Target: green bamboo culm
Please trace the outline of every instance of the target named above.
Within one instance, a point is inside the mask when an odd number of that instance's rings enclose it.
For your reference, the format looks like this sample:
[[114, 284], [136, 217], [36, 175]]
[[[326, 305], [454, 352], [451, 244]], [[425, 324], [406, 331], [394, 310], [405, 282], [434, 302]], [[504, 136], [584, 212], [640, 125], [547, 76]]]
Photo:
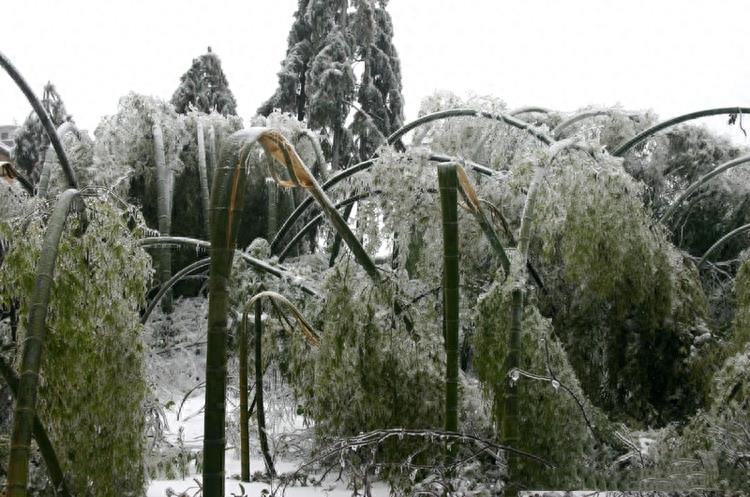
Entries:
[[456, 165], [452, 163], [445, 163], [437, 166], [441, 205], [443, 237], [443, 307], [444, 317], [443, 321], [446, 356], [446, 370], [445, 431], [458, 432], [458, 381], [459, 359], [458, 348], [459, 316], [459, 251], [458, 228], [458, 208], [457, 204], [458, 188], [458, 178]]
[[245, 163], [250, 147], [258, 138], [263, 130], [252, 128], [231, 135], [222, 146], [221, 157], [216, 169], [212, 191], [210, 219], [211, 233], [208, 323], [203, 456], [203, 496], [208, 497], [224, 497], [225, 412], [227, 318], [229, 309], [228, 288], [239, 223], [239, 216], [243, 208], [246, 177]]
[[280, 194], [279, 188], [276, 182], [273, 178], [266, 178], [265, 183], [267, 199], [267, 228], [266, 233], [268, 241], [269, 240], [273, 239], [278, 229], [279, 213], [281, 209]]
[[[329, 260], [329, 267], [333, 267], [336, 260], [340, 251], [342, 240], [341, 236], [337, 233], [334, 239]], [[348, 221], [354, 206], [354, 202], [345, 207], [343, 214], [343, 218], [348, 224]]]
[[[154, 150], [154, 157], [157, 175], [157, 195], [158, 227], [160, 234], [169, 236], [171, 229], [171, 175], [166, 163], [163, 133], [160, 123], [155, 120], [152, 127]], [[162, 284], [168, 281], [171, 276], [171, 252], [169, 248], [162, 248], [158, 254], [158, 264], [159, 278]], [[162, 312], [171, 313], [173, 308], [171, 290], [163, 296], [161, 302]]]
[[247, 319], [247, 315], [243, 314], [239, 331], [239, 379], [240, 401], [240, 444], [241, 478], [242, 481], [250, 481], [249, 446], [249, 417], [248, 394], [248, 357]]
[[217, 140], [215, 127], [213, 125], [209, 127], [208, 148], [208, 165], [207, 174], [209, 190], [210, 192], [213, 187], [213, 180], [217, 165], [218, 160], [217, 153]]
[[35, 284], [29, 309], [27, 333], [24, 339], [17, 400], [15, 410], [7, 477], [7, 497], [25, 497], [27, 493], [28, 471], [32, 433], [34, 429], [34, 422], [42, 352], [46, 331], [46, 321], [58, 248], [67, 217], [75, 199], [80, 198], [77, 189], [68, 189], [60, 195], [50, 218], [36, 271]]
[[[70, 497], [70, 493], [67, 487], [61, 465], [44, 426], [36, 413], [34, 416], [33, 436], [46, 467], [51, 481], [60, 497]], [[0, 357], [0, 376], [2, 376], [9, 388], [14, 398], [18, 397], [19, 380], [11, 366]]]
[[198, 168], [203, 210], [204, 224], [206, 238], [210, 236], [209, 214], [210, 202], [208, 178], [206, 160], [205, 138], [204, 133], [203, 124], [199, 116], [196, 120], [197, 124]]
[[262, 344], [262, 333], [263, 329], [262, 320], [262, 305], [261, 298], [255, 301], [254, 316], [254, 332], [255, 368], [256, 413], [259, 436], [259, 440], [268, 475], [272, 477], [276, 477], [276, 472], [269, 448], [267, 439], [263, 392]]
[[[208, 323], [203, 456], [203, 497], [223, 497], [225, 476], [224, 457], [226, 442], [225, 437], [226, 355], [228, 315], [230, 306], [228, 288], [241, 213], [243, 208], [247, 171], [246, 163], [252, 146], [257, 142], [261, 143], [267, 154], [291, 168], [290, 155], [297, 156], [292, 146], [278, 133], [265, 128], [251, 128], [234, 133], [223, 141], [219, 160], [215, 171], [211, 197], [210, 227], [211, 231]], [[286, 152], [279, 156], [279, 146]]]

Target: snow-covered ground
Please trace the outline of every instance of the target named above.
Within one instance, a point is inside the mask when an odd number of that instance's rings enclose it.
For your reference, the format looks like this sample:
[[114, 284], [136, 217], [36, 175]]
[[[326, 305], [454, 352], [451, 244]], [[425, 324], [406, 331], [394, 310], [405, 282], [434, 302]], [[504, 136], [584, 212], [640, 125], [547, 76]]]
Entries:
[[[202, 449], [204, 391], [202, 386], [205, 375], [205, 353], [207, 300], [203, 298], [176, 299], [174, 312], [167, 318], [157, 309], [146, 327], [147, 337], [168, 336], [163, 342], [151, 343], [152, 356], [148, 362], [149, 374], [158, 404], [163, 407], [166, 425], [163, 429], [165, 441], [175, 447], [180, 443], [186, 452], [197, 453]], [[275, 455], [276, 472], [281, 475], [293, 473], [304, 463], [312, 436], [302, 417], [295, 414], [296, 405], [287, 387], [272, 367], [265, 376], [265, 398], [266, 420], [271, 450]], [[230, 377], [228, 381], [227, 416], [227, 449], [225, 459], [225, 496], [240, 497], [244, 494], [249, 497], [264, 495], [313, 496], [343, 497], [352, 495], [352, 490], [346, 488], [346, 476], [340, 481], [333, 481], [337, 474], [317, 486], [287, 486], [284, 490], [278, 481], [270, 483], [240, 481], [239, 439], [237, 422], [238, 398], [236, 364], [230, 364]], [[147, 497], [192, 497], [199, 491], [200, 473], [191, 461], [184, 479], [152, 479], [147, 491]], [[250, 473], [265, 472], [265, 467], [259, 448], [255, 416], [250, 418]], [[384, 497], [390, 494], [389, 487], [384, 483], [375, 483], [372, 488], [373, 497]], [[291, 440], [288, 444], [279, 440], [282, 435]], [[317, 481], [321, 478], [308, 472], [308, 476]]]
[[[241, 482], [239, 478], [240, 470], [240, 461], [235, 447], [227, 447], [225, 465], [226, 470], [225, 493], [226, 497], [238, 497], [243, 495], [241, 484], [246, 496], [251, 497], [273, 494], [274, 489], [279, 496], [284, 495], [291, 497], [314, 496], [341, 497], [352, 495], [352, 490], [347, 489], [344, 482], [326, 482], [319, 486], [289, 486], [282, 490], [278, 482], [270, 484], [260, 482]], [[201, 449], [203, 437], [203, 391], [194, 393], [183, 405], [178, 420], [177, 415], [181, 398], [165, 410], [167, 425], [167, 440], [175, 444], [181, 429], [183, 443], [186, 448], [197, 451]], [[191, 497], [199, 490], [196, 480], [201, 482], [201, 475], [195, 473], [195, 467], [191, 464], [190, 474], [184, 479], [173, 480], [157, 479], [150, 482], [146, 497], [169, 497], [183, 495]], [[251, 450], [250, 468], [251, 474], [264, 469], [264, 464], [257, 443], [257, 433], [253, 433], [250, 440]], [[275, 464], [277, 472], [281, 474], [294, 472], [303, 461], [281, 458]], [[291, 431], [300, 429], [300, 420], [296, 419], [292, 421], [286, 420], [280, 423], [274, 423], [276, 431]], [[382, 483], [376, 483], [373, 487], [373, 497], [390, 495], [388, 487]], [[229, 401], [228, 407], [236, 403]]]

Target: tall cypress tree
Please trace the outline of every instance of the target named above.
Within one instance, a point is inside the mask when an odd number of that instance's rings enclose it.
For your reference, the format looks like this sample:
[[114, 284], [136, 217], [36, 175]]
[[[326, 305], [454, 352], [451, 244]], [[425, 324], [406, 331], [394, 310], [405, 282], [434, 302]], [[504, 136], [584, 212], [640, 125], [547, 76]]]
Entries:
[[[49, 143], [49, 139], [40, 120], [35, 112], [31, 112], [15, 135], [16, 145], [14, 156], [16, 167], [20, 169], [32, 183], [36, 184], [39, 179]], [[63, 102], [52, 83], [48, 82], [43, 89], [42, 105], [56, 127], [71, 119], [67, 113]]]
[[228, 85], [227, 79], [223, 71], [219, 57], [208, 46], [207, 53], [193, 60], [192, 65], [188, 71], [181, 76], [180, 83], [171, 100], [177, 112], [183, 114], [187, 113], [191, 105], [201, 112], [208, 113], [214, 110], [223, 115], [236, 115], [236, 101]]
[[[371, 155], [385, 136], [400, 126], [403, 121], [400, 66], [397, 53], [392, 43], [393, 31], [390, 15], [386, 11], [387, 0], [300, 0], [288, 39], [288, 49], [279, 74], [279, 85], [274, 95], [257, 110], [261, 115], [268, 115], [275, 109], [295, 114], [299, 120], [307, 119], [308, 126], [327, 137], [325, 148], [335, 170], [359, 159]], [[363, 64], [360, 79], [355, 76], [355, 65]], [[355, 111], [353, 120], [349, 119], [351, 110]]]

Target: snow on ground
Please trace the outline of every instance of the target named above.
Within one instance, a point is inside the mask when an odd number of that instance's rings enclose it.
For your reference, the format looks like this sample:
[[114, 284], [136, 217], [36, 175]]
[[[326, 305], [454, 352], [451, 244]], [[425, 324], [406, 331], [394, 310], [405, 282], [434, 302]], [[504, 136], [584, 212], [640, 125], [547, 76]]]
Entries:
[[[203, 447], [203, 421], [205, 353], [207, 300], [203, 298], [176, 299], [174, 312], [168, 318], [157, 309], [147, 325], [146, 332], [150, 342], [149, 376], [154, 387], [154, 393], [164, 411], [166, 425], [164, 429], [166, 442], [176, 447], [181, 443], [185, 450], [197, 454]], [[301, 439], [308, 440], [304, 420], [292, 412], [294, 403], [282, 380], [271, 370], [266, 376], [265, 403], [271, 451], [278, 454], [275, 464], [278, 474], [293, 473], [304, 461], [304, 448], [298, 456], [288, 447], [285, 452], [278, 441], [280, 435], [300, 435]], [[225, 496], [242, 496], [239, 478], [240, 470], [239, 451], [235, 448], [239, 440], [237, 422], [237, 379], [232, 377], [232, 367], [230, 367], [227, 406], [227, 438]], [[201, 481], [201, 476], [191, 461], [186, 477], [182, 479], [155, 479], [150, 482], [146, 497], [170, 497], [179, 496], [192, 497], [200, 490], [195, 480]], [[308, 496], [342, 497], [352, 495], [345, 482], [324, 481], [323, 485], [314, 487], [288, 486], [283, 494], [289, 497]], [[250, 472], [264, 471], [265, 467], [259, 448], [255, 418], [250, 419], [250, 445], [251, 449]], [[264, 490], [282, 496], [278, 481], [274, 484], [241, 482], [247, 497], [260, 496]], [[378, 483], [373, 486], [373, 497], [386, 497], [390, 493], [387, 484]], [[167, 336], [159, 341], [152, 337]], [[183, 397], [190, 392], [183, 406]]]
[[[288, 486], [283, 494], [278, 483], [271, 485], [259, 482], [249, 483], [239, 481], [240, 467], [239, 457], [234, 447], [228, 447], [226, 452], [225, 469], [227, 477], [225, 481], [225, 497], [238, 497], [242, 495], [240, 484], [244, 487], [245, 495], [252, 497], [263, 495], [262, 491], [271, 492], [276, 488], [279, 496], [295, 497], [310, 496], [342, 497], [352, 495], [352, 491], [346, 488], [344, 482], [325, 482], [320, 486]], [[182, 399], [179, 399], [165, 411], [168, 428], [166, 437], [169, 442], [176, 443], [181, 429], [183, 442], [186, 448], [197, 451], [202, 448], [203, 432], [203, 392], [199, 391], [191, 396], [182, 407], [179, 420], [176, 416]], [[184, 479], [171, 480], [157, 479], [150, 482], [147, 492], [147, 497], [168, 497], [178, 495], [184, 492], [186, 496], [191, 497], [199, 490], [195, 480], [201, 481], [201, 475], [195, 472], [195, 467], [191, 464], [191, 473]], [[257, 433], [252, 433], [255, 426], [251, 425], [251, 451], [250, 468], [251, 474], [264, 469], [264, 464], [258, 448]], [[275, 463], [277, 472], [281, 474], [294, 472], [303, 461], [282, 458]], [[283, 423], [276, 423], [276, 435], [285, 430], [292, 431], [300, 428], [300, 418], [291, 421], [285, 419]], [[376, 483], [373, 487], [373, 497], [384, 497], [390, 494], [388, 487], [385, 483]], [[235, 405], [236, 401], [230, 400], [228, 407]]]

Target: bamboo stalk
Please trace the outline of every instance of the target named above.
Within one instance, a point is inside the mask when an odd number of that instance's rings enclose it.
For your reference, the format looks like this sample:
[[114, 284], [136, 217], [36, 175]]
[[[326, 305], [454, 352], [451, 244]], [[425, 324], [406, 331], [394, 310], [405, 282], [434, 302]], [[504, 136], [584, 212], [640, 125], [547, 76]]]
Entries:
[[247, 315], [243, 312], [239, 333], [239, 379], [240, 401], [240, 442], [241, 476], [241, 481], [250, 481], [249, 446], [249, 422], [248, 399], [248, 371], [247, 356], [248, 352], [247, 347]]
[[23, 345], [23, 352], [20, 370], [20, 379], [14, 417], [7, 481], [7, 497], [25, 497], [27, 492], [28, 470], [31, 440], [34, 422], [42, 352], [46, 331], [46, 321], [59, 243], [62, 235], [67, 218], [74, 200], [80, 197], [78, 190], [68, 189], [60, 195], [50, 218], [38, 263], [36, 269], [35, 284], [29, 309], [27, 332]]
[[724, 108], [714, 108], [690, 113], [679, 116], [657, 124], [643, 131], [621, 145], [611, 155], [618, 157], [623, 155], [637, 144], [660, 131], [669, 127], [691, 120], [703, 117], [725, 114], [733, 114], [735, 113], [746, 114], [750, 113], [750, 108], [746, 107], [726, 107]]
[[5, 70], [24, 94], [39, 118], [56, 153], [61, 166], [68, 182], [68, 186], [73, 189], [78, 189], [78, 182], [59, 138], [56, 132], [54, 124], [41, 103], [23, 77], [4, 54], [0, 51], [0, 64]]
[[283, 186], [301, 186], [307, 190], [319, 205], [335, 229], [340, 235], [351, 251], [359, 265], [365, 270], [370, 278], [377, 284], [382, 280], [379, 270], [326, 194], [289, 142], [279, 132], [270, 132], [261, 136], [260, 140], [266, 150], [279, 162], [285, 165], [290, 175], [292, 183], [281, 182]]
[[462, 166], [456, 166], [460, 192], [470, 211], [474, 216], [493, 249], [497, 254], [506, 276], [510, 273], [510, 261], [504, 248], [494, 228], [490, 222], [483, 209], [480, 201]]
[[266, 235], [269, 240], [273, 238], [278, 229], [278, 215], [280, 208], [279, 188], [276, 182], [273, 178], [266, 178], [265, 183], [267, 199], [267, 226]]
[[[60, 497], [70, 497], [70, 493], [67, 486], [58, 458], [46, 431], [39, 417], [35, 413], [33, 424], [33, 435], [43, 459], [51, 481]], [[14, 398], [18, 398], [19, 380], [11, 366], [5, 362], [0, 355], [0, 373], [8, 386]]]
[[[157, 196], [158, 228], [161, 233], [169, 236], [171, 229], [171, 218], [170, 213], [171, 209], [170, 180], [170, 173], [166, 164], [164, 141], [161, 125], [155, 117], [152, 127], [154, 148], [154, 157], [157, 175]], [[159, 278], [162, 284], [166, 283], [171, 277], [171, 251], [165, 248], [158, 252], [158, 268]], [[173, 309], [171, 292], [166, 292], [162, 298], [161, 303], [162, 312], [171, 313]]]
[[218, 156], [216, 132], [213, 125], [209, 127], [208, 150], [208, 159], [209, 157], [207, 175], [209, 190], [212, 191], [213, 179], [217, 166]]
[[[278, 278], [285, 279], [296, 285], [304, 292], [311, 296], [320, 297], [318, 291], [295, 275], [282, 268], [270, 264], [265, 261], [255, 258], [241, 251], [236, 251], [236, 255], [240, 257], [255, 269], [272, 275]], [[212, 244], [204, 240], [190, 238], [188, 237], [166, 236], [158, 236], [154, 237], [149, 237], [139, 240], [139, 245], [145, 247], [167, 245], [181, 245], [204, 248], [210, 251]]]
[[259, 298], [255, 303], [254, 327], [255, 335], [255, 380], [256, 416], [258, 428], [261, 451], [263, 455], [267, 472], [272, 478], [276, 478], [276, 472], [272, 458], [269, 450], [266, 429], [263, 393], [262, 344], [262, 303]]
[[198, 167], [204, 221], [204, 226], [206, 237], [210, 236], [210, 227], [209, 218], [210, 200], [208, 180], [206, 160], [206, 153], [204, 139], [204, 132], [202, 120], [198, 117], [196, 118], [197, 126]]
[[[46, 198], [48, 194], [49, 184], [51, 174], [51, 168], [47, 166], [46, 161], [42, 163], [42, 170], [37, 189], [37, 197]], [[62, 141], [65, 135], [70, 132], [75, 133], [76, 137], [80, 140], [80, 135], [75, 125], [72, 121], [66, 121], [57, 128], [56, 133], [60, 140]]]
[[172, 288], [177, 283], [187, 276], [196, 272], [210, 265], [210, 257], [206, 257], [195, 262], [183, 268], [172, 276], [169, 280], [162, 285], [157, 293], [147, 307], [141, 317], [141, 324], [145, 324], [155, 308], [160, 301], [162, 296]]
[[709, 256], [716, 250], [725, 243], [735, 237], [743, 233], [750, 231], [750, 224], [745, 224], [731, 231], [723, 236], [711, 246], [705, 252], [697, 264], [697, 268], [700, 268]]
[[445, 431], [458, 431], [458, 375], [459, 363], [458, 344], [459, 322], [459, 255], [457, 198], [458, 192], [458, 178], [456, 164], [452, 163], [438, 165], [438, 179], [440, 192], [443, 234], [443, 307], [444, 317], [443, 321], [446, 353], [446, 378]]
[[209, 281], [209, 297], [206, 372], [203, 460], [203, 496], [208, 497], [224, 497], [225, 469], [224, 465], [225, 439], [226, 355], [227, 323], [229, 308], [228, 287], [234, 254], [240, 215], [243, 209], [246, 177], [246, 162], [250, 148], [259, 138], [264, 129], [253, 128], [232, 134], [222, 146], [221, 159], [216, 169], [211, 198], [211, 259]]
[[658, 220], [660, 222], [664, 222], [670, 218], [680, 206], [682, 202], [710, 180], [728, 170], [743, 164], [750, 162], [750, 154], [745, 155], [723, 163], [704, 175], [693, 183], [675, 200]]

